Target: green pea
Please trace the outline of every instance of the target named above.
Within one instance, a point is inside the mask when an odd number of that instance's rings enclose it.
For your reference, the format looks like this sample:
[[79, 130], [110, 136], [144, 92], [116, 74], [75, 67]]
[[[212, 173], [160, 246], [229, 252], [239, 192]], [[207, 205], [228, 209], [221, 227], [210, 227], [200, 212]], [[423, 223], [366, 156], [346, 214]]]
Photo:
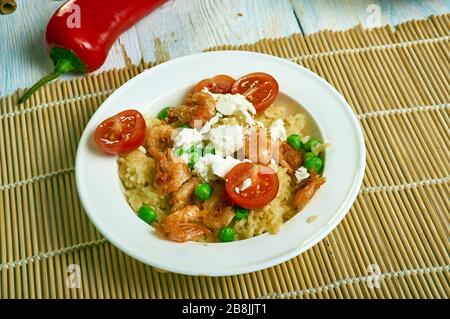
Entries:
[[197, 153], [201, 154], [202, 152], [202, 147], [199, 143], [198, 145], [192, 145], [188, 150], [189, 153]]
[[303, 148], [307, 151], [311, 151], [312, 147], [317, 145], [321, 143], [316, 139], [314, 138], [310, 138], [307, 142], [303, 144]]
[[306, 159], [304, 164], [305, 168], [309, 171], [314, 171], [318, 173], [322, 168], [323, 166], [323, 160], [320, 158], [316, 156], [311, 156]]
[[212, 187], [207, 183], [200, 183], [202, 184], [198, 184], [195, 188], [195, 194], [198, 199], [202, 201], [204, 201], [210, 198], [212, 194]]
[[155, 210], [151, 207], [145, 204], [138, 210], [138, 216], [144, 221], [149, 224], [151, 224], [156, 220], [157, 216], [157, 214]]
[[237, 206], [232, 207], [234, 208], [235, 214], [235, 218], [236, 220], [240, 220], [248, 218], [249, 210], [245, 208]]
[[175, 150], [175, 154], [176, 156], [180, 156], [184, 154], [185, 150], [183, 148], [179, 148]]
[[315, 153], [310, 152], [306, 152], [304, 156], [304, 160], [306, 161], [309, 157], [314, 157], [317, 156], [313, 154]]
[[189, 153], [188, 158], [188, 166], [190, 169], [194, 169], [194, 167], [199, 158], [201, 157], [199, 153], [192, 152], [194, 153]]
[[287, 138], [287, 142], [290, 146], [296, 150], [300, 150], [303, 144], [302, 144], [300, 136], [297, 134], [292, 134]]
[[219, 230], [219, 240], [222, 242], [229, 242], [234, 241], [235, 233], [233, 228], [231, 227], [224, 227]]
[[203, 150], [203, 156], [208, 155], [206, 154], [211, 154], [215, 155], [215, 148], [210, 144], [208, 144]]
[[189, 168], [193, 169], [195, 164], [198, 160], [201, 157], [202, 153], [201, 147], [197, 146], [198, 145], [194, 145], [190, 147], [187, 152], [188, 152], [188, 164]]
[[181, 124], [179, 128], [189, 128], [190, 126], [186, 123], [182, 123], [184, 124]]
[[163, 120], [167, 118], [170, 108], [171, 107], [166, 107], [164, 108], [158, 113], [157, 118], [161, 120]]

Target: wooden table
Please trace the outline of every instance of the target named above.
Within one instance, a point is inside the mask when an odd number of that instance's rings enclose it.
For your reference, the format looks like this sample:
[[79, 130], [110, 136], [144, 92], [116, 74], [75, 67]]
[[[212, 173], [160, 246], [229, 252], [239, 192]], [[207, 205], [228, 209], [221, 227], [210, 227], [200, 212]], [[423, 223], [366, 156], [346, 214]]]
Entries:
[[[297, 33], [309, 34], [324, 29], [344, 30], [360, 23], [366, 27], [388, 24], [394, 25], [412, 19], [421, 19], [431, 15], [438, 15], [450, 12], [450, 0], [395, 0], [343, 0], [337, 1], [325, 0], [171, 0], [122, 36], [112, 49], [106, 62], [100, 71], [118, 67], [123, 67], [129, 63], [137, 64], [141, 61], [159, 61], [203, 51], [208, 48], [222, 44], [238, 44], [254, 42], [262, 38], [282, 37]], [[55, 10], [61, 5], [63, 1], [49, 0], [17, 0], [18, 8], [13, 14], [0, 16], [0, 96], [10, 94], [19, 88], [28, 87], [53, 68], [46, 52], [43, 39], [47, 22]]]

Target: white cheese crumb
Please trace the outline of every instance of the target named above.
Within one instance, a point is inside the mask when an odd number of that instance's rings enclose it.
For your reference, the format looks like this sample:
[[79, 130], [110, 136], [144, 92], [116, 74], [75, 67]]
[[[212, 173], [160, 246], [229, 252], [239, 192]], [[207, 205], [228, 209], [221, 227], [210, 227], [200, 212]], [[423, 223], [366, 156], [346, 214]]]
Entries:
[[198, 159], [198, 160], [194, 165], [194, 172], [204, 180], [207, 181], [211, 181], [216, 179], [216, 178], [212, 170], [211, 161], [211, 155], [213, 154], [208, 154], [204, 156]]
[[212, 162], [212, 169], [214, 174], [222, 178], [225, 178], [225, 175], [235, 166], [240, 163], [241, 163], [241, 161], [230, 156], [228, 156], [225, 158], [220, 157], [215, 155], [216, 156]]
[[142, 144], [141, 147], [140, 145], [138, 149], [141, 153], [146, 154], [146, 150], [144, 146], [143, 148]]
[[221, 156], [212, 154], [207, 154], [199, 159], [194, 166], [194, 170], [198, 176], [202, 178], [206, 181], [211, 181], [217, 179], [217, 177], [224, 178], [227, 173], [235, 166], [242, 162], [228, 155], [225, 159]]
[[225, 156], [230, 155], [237, 151], [243, 147], [244, 139], [244, 131], [242, 126], [236, 125], [222, 125], [215, 128], [212, 128], [209, 133], [209, 139], [214, 146], [217, 154]]
[[310, 176], [310, 175], [305, 167], [301, 166], [303, 167], [298, 168], [295, 172], [295, 176], [296, 178], [298, 183], [299, 183]]
[[213, 125], [217, 123], [223, 116], [221, 113], [217, 112], [209, 121], [205, 123], [200, 132], [203, 134], [206, 134], [211, 130], [212, 126]]
[[247, 189], [251, 186], [252, 182], [251, 178], [246, 178], [243, 182], [241, 186], [240, 190], [243, 191]]
[[277, 119], [277, 120], [273, 122], [270, 128], [270, 133], [272, 141], [273, 140], [282, 140], [282, 141], [286, 140], [287, 136], [283, 120], [281, 119]]
[[233, 114], [238, 111], [243, 110], [247, 110], [252, 114], [256, 114], [256, 110], [251, 102], [248, 101], [243, 95], [239, 94], [217, 94], [211, 93], [206, 90], [205, 92], [209, 93], [214, 99], [216, 103], [216, 109], [224, 115], [228, 116]]
[[251, 102], [248, 101], [243, 95], [239, 94], [216, 94], [209, 92], [206, 88], [202, 91], [211, 95], [214, 99], [216, 103], [215, 106], [217, 111], [226, 116], [229, 116], [235, 114], [241, 114], [245, 120], [248, 125], [254, 125], [255, 121], [251, 116], [256, 114], [256, 110]]
[[195, 145], [201, 143], [203, 139], [202, 135], [198, 130], [190, 128], [184, 128], [180, 130], [179, 131], [174, 140], [174, 144], [175, 148], [181, 148], [186, 149], [193, 145]]

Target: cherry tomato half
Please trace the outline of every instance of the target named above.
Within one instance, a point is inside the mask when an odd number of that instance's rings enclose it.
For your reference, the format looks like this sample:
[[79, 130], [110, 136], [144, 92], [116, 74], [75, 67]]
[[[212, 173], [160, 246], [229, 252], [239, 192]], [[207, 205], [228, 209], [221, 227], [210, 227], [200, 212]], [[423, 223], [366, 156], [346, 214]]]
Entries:
[[138, 148], [143, 143], [146, 136], [146, 123], [141, 113], [135, 110], [125, 110], [103, 121], [96, 129], [94, 135], [94, 139], [97, 145], [104, 151], [111, 154], [121, 154], [128, 153]]
[[257, 112], [261, 112], [268, 108], [274, 101], [277, 95], [279, 90], [279, 86], [276, 80], [270, 75], [266, 73], [259, 72], [248, 74], [238, 79], [234, 84], [231, 91], [232, 94], [240, 94], [244, 96], [248, 101], [252, 103], [255, 108]]
[[[260, 208], [268, 204], [276, 197], [279, 187], [279, 183], [278, 176], [274, 170], [269, 167], [252, 163], [245, 162], [237, 165], [232, 168], [225, 177], [225, 185], [226, 191], [232, 202], [238, 206], [250, 209]], [[245, 188], [242, 187], [244, 182], [247, 178], [251, 180], [251, 184]]]
[[194, 90], [195, 92], [199, 92], [200, 91], [204, 88], [206, 87], [209, 91], [209, 92], [217, 94], [225, 94], [230, 93], [234, 83], [235, 83], [235, 79], [227, 75], [222, 75], [222, 74], [213, 77], [201, 80], [196, 86]]

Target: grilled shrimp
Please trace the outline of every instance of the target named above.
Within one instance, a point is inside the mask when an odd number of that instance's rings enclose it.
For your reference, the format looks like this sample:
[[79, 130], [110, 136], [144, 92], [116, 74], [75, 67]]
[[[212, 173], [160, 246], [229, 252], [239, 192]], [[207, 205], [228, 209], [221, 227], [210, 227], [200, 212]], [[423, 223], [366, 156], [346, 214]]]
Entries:
[[203, 92], [195, 92], [192, 96], [188, 98], [186, 102], [188, 106], [190, 106], [193, 110], [192, 118], [189, 124], [192, 127], [194, 127], [195, 121], [201, 121], [201, 127], [215, 115], [215, 102], [213, 98], [210, 94]]
[[185, 104], [171, 109], [169, 110], [167, 120], [165, 120], [169, 123], [173, 123], [175, 122], [179, 124], [186, 123], [193, 128], [197, 126], [201, 127], [215, 115], [215, 102], [213, 98], [210, 94], [203, 92], [197, 92], [188, 97]]
[[243, 154], [245, 158], [257, 163], [266, 164], [270, 161], [274, 154], [274, 149], [278, 142], [272, 140], [266, 129], [258, 128], [254, 129], [252, 128], [249, 133], [245, 136], [244, 141]]
[[193, 177], [186, 182], [177, 190], [172, 193], [172, 211], [175, 211], [180, 209], [184, 207], [189, 204], [191, 200], [194, 193], [195, 187], [203, 181], [198, 177]]
[[230, 224], [234, 217], [234, 211], [231, 206], [231, 202], [226, 194], [224, 184], [215, 183], [213, 187], [213, 192], [210, 198], [206, 201], [200, 205], [200, 209], [205, 212], [203, 219], [203, 224], [211, 229], [217, 230], [221, 228]]
[[161, 124], [150, 128], [147, 139], [148, 150], [150, 155], [156, 159], [160, 159], [160, 158], [164, 157], [164, 153], [168, 147], [172, 147], [173, 143], [173, 139], [175, 134], [175, 130], [169, 125], [165, 124]]
[[302, 210], [307, 204], [311, 199], [315, 193], [320, 187], [321, 185], [325, 183], [325, 179], [315, 172], [313, 170], [310, 175], [305, 182], [301, 184], [300, 188], [299, 188], [294, 196], [294, 205], [298, 208], [296, 209]]
[[230, 206], [223, 206], [211, 211], [210, 211], [204, 216], [203, 220], [203, 224], [207, 226], [208, 228], [212, 229], [217, 230], [230, 224], [234, 217], [234, 209]]
[[199, 224], [204, 213], [196, 206], [192, 205], [189, 205], [170, 214], [166, 217], [158, 228], [159, 231], [169, 239], [175, 241], [180, 242], [184, 242], [190, 240], [195, 237], [211, 233], [209, 229]]
[[192, 117], [192, 109], [190, 106], [186, 105], [179, 105], [179, 106], [169, 109], [168, 115], [166, 119], [167, 124], [168, 123], [172, 123], [180, 125], [180, 124], [189, 123]]
[[171, 160], [170, 155], [172, 153], [170, 148], [167, 153], [169, 154], [169, 158], [163, 153], [157, 162], [154, 183], [155, 188], [157, 188], [161, 194], [166, 194], [171, 193], [175, 191], [181, 187], [191, 176], [190, 171], [188, 167], [184, 162]]
[[279, 162], [281, 166], [287, 169], [288, 174], [292, 175], [294, 174], [296, 169], [300, 167], [302, 164], [302, 157], [300, 153], [291, 147], [288, 143], [284, 142], [281, 142], [279, 148]]

